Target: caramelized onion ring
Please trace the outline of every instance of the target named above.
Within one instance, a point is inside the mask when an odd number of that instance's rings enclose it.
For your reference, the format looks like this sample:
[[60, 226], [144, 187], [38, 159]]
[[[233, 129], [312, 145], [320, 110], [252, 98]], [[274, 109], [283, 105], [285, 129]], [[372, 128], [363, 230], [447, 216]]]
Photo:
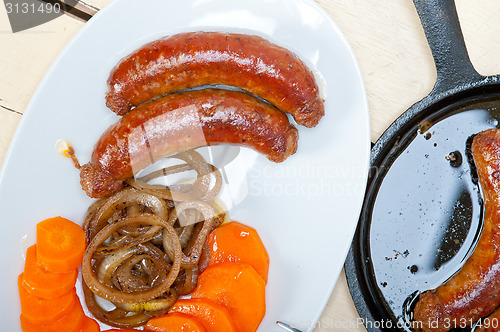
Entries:
[[[130, 179], [126, 181], [132, 187], [157, 196], [167, 200], [179, 202], [194, 200], [212, 201], [220, 191], [222, 187], [222, 177], [218, 169], [206, 162], [200, 154], [194, 151], [187, 151], [172, 156], [171, 158], [175, 158], [183, 160], [186, 164], [175, 165], [155, 171], [138, 179]], [[146, 183], [161, 176], [167, 176], [179, 172], [189, 171], [194, 169], [197, 173], [197, 177], [193, 185], [175, 185], [167, 187], [156, 185]], [[214, 184], [210, 189], [211, 179], [212, 175], [214, 178]]]
[[[168, 291], [179, 273], [182, 256], [182, 249], [176, 233], [173, 227], [167, 222], [156, 216], [151, 214], [140, 214], [131, 216], [117, 222], [110, 224], [105, 227], [93, 238], [88, 247], [83, 258], [82, 269], [83, 278], [91, 291], [102, 298], [110, 301], [114, 303], [124, 303], [145, 302], [160, 296]], [[166, 278], [162, 284], [149, 290], [129, 293], [120, 292], [116, 289], [103, 284], [99, 281], [95, 272], [92, 266], [92, 255], [112, 233], [121, 227], [129, 225], [140, 225], [146, 224], [163, 226], [164, 242], [165, 238], [169, 238], [170, 249], [172, 250], [172, 256], [170, 257], [173, 262], [172, 266]]]
[[[131, 187], [122, 190], [111, 197], [98, 200], [88, 208], [84, 223], [88, 245], [82, 265], [84, 292], [87, 305], [92, 314], [103, 323], [120, 328], [137, 327], [145, 324], [152, 317], [165, 314], [179, 295], [187, 295], [196, 288], [199, 271], [198, 263], [205, 247], [203, 264], [209, 258], [206, 243], [207, 234], [223, 221], [226, 212], [215, 200], [222, 187], [222, 177], [220, 172], [195, 151], [187, 151], [171, 157], [181, 159], [184, 163], [164, 168], [139, 178], [126, 181]], [[189, 171], [196, 171], [196, 177], [192, 182], [163, 186], [150, 184], [154, 179]], [[103, 305], [108, 300], [109, 306]]]
[[85, 231], [86, 231], [88, 242], [107, 224], [109, 219], [116, 213], [122, 210], [126, 207], [136, 204], [140, 204], [147, 207], [161, 218], [166, 219], [168, 214], [168, 207], [163, 200], [153, 195], [143, 192], [138, 191], [132, 188], [127, 188], [120, 191], [106, 200], [98, 209], [94, 214], [93, 218], [86, 218], [86, 222], [83, 226]]

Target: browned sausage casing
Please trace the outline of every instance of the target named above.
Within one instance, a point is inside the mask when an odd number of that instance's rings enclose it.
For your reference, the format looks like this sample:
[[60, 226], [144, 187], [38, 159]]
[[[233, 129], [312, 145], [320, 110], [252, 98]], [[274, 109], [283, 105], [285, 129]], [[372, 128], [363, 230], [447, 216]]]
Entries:
[[423, 323], [423, 331], [446, 331], [454, 327], [455, 322], [458, 328], [465, 323], [469, 324], [491, 313], [500, 303], [500, 129], [490, 129], [476, 135], [472, 144], [472, 153], [483, 193], [484, 203], [484, 226], [476, 248], [460, 270], [444, 284], [435, 289], [421, 294], [414, 311], [414, 319]]
[[123, 187], [123, 181], [132, 176], [142, 169], [165, 156], [198, 147], [223, 143], [236, 144], [252, 148], [264, 154], [273, 162], [282, 162], [297, 150], [298, 130], [289, 123], [287, 116], [273, 106], [243, 92], [217, 89], [203, 89], [192, 91], [174, 93], [144, 104], [134, 109], [105, 131], [96, 144], [90, 162], [82, 167], [80, 173], [82, 187], [90, 197], [98, 198], [107, 196]]
[[212, 32], [192, 32], [179, 34], [149, 43], [123, 59], [112, 71], [108, 80], [107, 106], [119, 115], [125, 114], [133, 107], [168, 93], [205, 85], [221, 84], [240, 88], [268, 101], [284, 112], [292, 114], [297, 123], [309, 127], [315, 126], [324, 114], [324, 107], [313, 73], [295, 54], [258, 36], [232, 33]]

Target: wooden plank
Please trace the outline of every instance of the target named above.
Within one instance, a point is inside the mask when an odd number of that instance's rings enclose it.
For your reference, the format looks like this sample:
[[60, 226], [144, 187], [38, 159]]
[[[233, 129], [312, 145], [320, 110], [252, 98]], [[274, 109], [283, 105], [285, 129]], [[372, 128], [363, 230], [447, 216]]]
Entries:
[[47, 23], [12, 35], [4, 7], [0, 5], [0, 45], [2, 45], [2, 52], [0, 52], [0, 72], [2, 76], [0, 80], [0, 104], [22, 114], [43, 76], [51, 64], [67, 43], [84, 24], [65, 15]]

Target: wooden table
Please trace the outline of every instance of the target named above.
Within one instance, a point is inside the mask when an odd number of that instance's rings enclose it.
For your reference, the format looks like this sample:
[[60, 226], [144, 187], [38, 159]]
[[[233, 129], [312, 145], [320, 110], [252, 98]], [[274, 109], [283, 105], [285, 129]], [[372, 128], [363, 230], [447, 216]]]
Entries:
[[[380, 1], [376, 0], [315, 0], [328, 12], [344, 33], [358, 60], [366, 86], [370, 108], [371, 138], [374, 142], [392, 122], [398, 116], [414, 103], [424, 97], [432, 88], [436, 77], [434, 65], [417, 15], [411, 0]], [[5, 7], [0, 5], [0, 163], [2, 163], [17, 125], [29, 101], [41, 79], [56, 56], [84, 23], [66, 15], [34, 28], [13, 34], [10, 27]], [[485, 75], [500, 73], [500, 26], [499, 22], [500, 0], [457, 0], [456, 4], [469, 54], [478, 72]], [[365, 330], [358, 322], [358, 316], [347, 288], [345, 277], [342, 273], [315, 331], [338, 330], [352, 331]], [[110, 0], [85, 0], [90, 4], [98, 8], [105, 6]]]

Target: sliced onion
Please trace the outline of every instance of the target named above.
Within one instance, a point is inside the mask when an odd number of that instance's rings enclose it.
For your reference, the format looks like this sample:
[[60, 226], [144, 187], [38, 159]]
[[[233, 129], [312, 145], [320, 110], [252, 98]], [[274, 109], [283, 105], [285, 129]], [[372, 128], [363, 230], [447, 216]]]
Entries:
[[[91, 291], [101, 297], [114, 303], [124, 303], [145, 302], [153, 299], [167, 292], [179, 273], [182, 256], [182, 251], [179, 240], [175, 231], [171, 225], [167, 222], [156, 216], [151, 214], [141, 214], [128, 217], [118, 222], [109, 225], [105, 227], [93, 238], [88, 247], [83, 258], [82, 269], [83, 278]], [[170, 247], [173, 253], [171, 259], [173, 262], [172, 266], [167, 276], [162, 284], [149, 290], [129, 293], [120, 292], [116, 289], [101, 283], [92, 267], [92, 255], [109, 236], [120, 227], [131, 225], [145, 225], [143, 224], [158, 225], [163, 227], [164, 238], [169, 236], [170, 240]]]
[[[187, 164], [174, 165], [151, 173], [138, 179], [130, 179], [126, 182], [133, 187], [139, 189], [167, 200], [180, 202], [194, 200], [200, 200], [208, 201], [214, 199], [221, 189], [222, 185], [222, 177], [219, 171], [213, 166], [207, 163], [200, 154], [194, 151], [187, 151], [172, 156], [171, 158], [175, 158], [183, 160]], [[186, 191], [186, 186], [182, 185], [174, 185], [167, 187], [148, 184], [147, 182], [159, 177], [173, 174], [177, 172], [183, 172], [190, 170], [195, 170], [197, 174], [194, 184], [189, 186], [190, 190]], [[210, 188], [212, 175], [214, 178], [214, 185]]]
[[173, 286], [179, 296], [186, 295], [192, 293], [196, 287], [198, 278], [199, 270], [197, 266], [193, 267], [195, 268], [190, 269], [186, 269], [181, 272]]
[[155, 237], [162, 232], [162, 226], [152, 226], [143, 234], [138, 236], [132, 237], [134, 236], [128, 236], [120, 237], [116, 244], [113, 240], [111, 243], [102, 246], [96, 249], [96, 253], [104, 252], [109, 254], [124, 247], [134, 246], [135, 245], [149, 241]]
[[[151, 314], [139, 313], [135, 313], [131, 315], [129, 311], [121, 309], [117, 307], [115, 309], [107, 310], [100, 305], [96, 300], [95, 295], [83, 281], [82, 286], [85, 298], [85, 301], [89, 310], [95, 318], [104, 323], [111, 326], [121, 328], [138, 327], [146, 324], [147, 322], [152, 316]], [[167, 312], [161, 311], [162, 315]]]
[[[127, 259], [116, 269], [116, 273], [113, 275], [113, 279], [119, 286], [120, 290], [126, 293], [130, 293], [140, 291], [145, 291], [151, 288], [153, 288], [163, 283], [166, 277], [167, 268], [167, 264], [164, 260], [145, 254], [138, 254]], [[147, 271], [141, 267], [145, 265], [150, 265], [144, 262], [151, 262], [156, 267], [151, 271]]]
[[97, 273], [97, 277], [100, 282], [105, 284], [109, 286], [113, 283], [110, 282], [112, 275], [118, 266], [123, 263], [124, 260], [132, 256], [138, 251], [138, 247], [128, 247], [118, 250], [113, 253], [108, 255], [102, 260], [98, 266]]
[[[96, 201], [89, 208], [85, 217], [84, 225], [88, 246], [83, 259], [82, 269], [85, 299], [92, 314], [102, 322], [115, 327], [137, 327], [143, 325], [152, 317], [165, 314], [178, 296], [189, 294], [195, 289], [200, 271], [207, 263], [211, 255], [205, 242], [209, 232], [224, 220], [226, 212], [215, 200], [222, 187], [223, 180], [220, 172], [212, 165], [206, 162], [200, 154], [194, 151], [188, 151], [171, 156], [185, 162], [180, 164], [155, 171], [143, 177], [126, 181], [129, 186], [110, 197]], [[159, 177], [194, 170], [197, 176], [192, 182], [165, 186], [148, 183]], [[106, 301], [110, 306], [103, 305]], [[199, 259], [203, 255], [202, 263]]]
[[[198, 233], [190, 248], [188, 256], [183, 252], [182, 255], [182, 260], [181, 267], [187, 269], [194, 268], [198, 263], [201, 253], [203, 245], [204, 244], [209, 233], [212, 229], [215, 213], [215, 211], [211, 205], [202, 201], [191, 201], [187, 202], [183, 202], [177, 205], [174, 212], [170, 214], [168, 221], [169, 225], [173, 225], [180, 215], [185, 211], [189, 209], [197, 209], [203, 216], [205, 221], [202, 224], [201, 229], [196, 233]], [[164, 232], [163, 241], [164, 249], [170, 260], [173, 260], [175, 252], [169, 241], [169, 237]]]
[[190, 239], [194, 228], [194, 224], [190, 224], [190, 225], [183, 227], [181, 227], [179, 238], [181, 245], [182, 248], [184, 248], [187, 244], [189, 240]]
[[109, 219], [116, 213], [118, 213], [126, 207], [136, 204], [140, 204], [146, 206], [161, 218], [166, 218], [168, 214], [168, 207], [162, 199], [150, 194], [138, 191], [132, 188], [127, 188], [120, 191], [108, 199], [96, 212], [93, 219], [89, 223], [88, 230], [89, 232], [88, 237], [91, 239], [107, 224]]
[[171, 289], [170, 294], [166, 294], [162, 296], [147, 302], [129, 303], [117, 304], [117, 307], [130, 312], [153, 312], [163, 310], [167, 310], [174, 304], [178, 297], [176, 290]]

